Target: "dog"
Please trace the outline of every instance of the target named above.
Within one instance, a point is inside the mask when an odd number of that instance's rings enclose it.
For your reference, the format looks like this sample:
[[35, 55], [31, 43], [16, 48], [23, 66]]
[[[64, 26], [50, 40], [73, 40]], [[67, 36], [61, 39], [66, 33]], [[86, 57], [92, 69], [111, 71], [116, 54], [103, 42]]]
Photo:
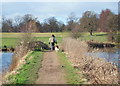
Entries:
[[55, 47], [55, 51], [58, 52], [59, 50], [59, 46], [57, 44]]

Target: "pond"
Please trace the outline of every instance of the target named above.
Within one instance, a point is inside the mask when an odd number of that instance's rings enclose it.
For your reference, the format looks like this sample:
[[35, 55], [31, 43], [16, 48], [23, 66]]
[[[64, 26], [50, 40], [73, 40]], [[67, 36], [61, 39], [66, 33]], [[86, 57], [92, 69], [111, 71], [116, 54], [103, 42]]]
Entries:
[[0, 72], [5, 71], [7, 71], [8, 70], [12, 60], [13, 53], [9, 52], [0, 52]]
[[120, 48], [111, 48], [113, 49], [107, 48], [109, 49], [98, 50], [96, 51], [92, 50], [94, 51], [89, 51], [87, 54], [87, 56], [91, 56], [96, 58], [96, 57], [105, 59], [106, 61], [110, 62], [115, 65], [117, 65], [120, 69]]

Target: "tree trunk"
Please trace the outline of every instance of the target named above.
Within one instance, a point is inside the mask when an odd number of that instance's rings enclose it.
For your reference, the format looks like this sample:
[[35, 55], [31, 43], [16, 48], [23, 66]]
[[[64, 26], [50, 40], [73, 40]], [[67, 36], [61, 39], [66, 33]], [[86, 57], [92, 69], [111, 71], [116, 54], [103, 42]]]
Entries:
[[92, 37], [92, 30], [90, 30], [90, 34]]

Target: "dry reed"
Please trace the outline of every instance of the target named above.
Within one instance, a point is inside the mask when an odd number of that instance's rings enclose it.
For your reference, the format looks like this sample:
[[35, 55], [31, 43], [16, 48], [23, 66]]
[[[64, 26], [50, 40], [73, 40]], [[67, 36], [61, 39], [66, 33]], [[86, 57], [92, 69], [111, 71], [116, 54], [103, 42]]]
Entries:
[[100, 58], [95, 58], [88, 56], [86, 56], [87, 50], [88, 47], [86, 42], [70, 38], [65, 38], [64, 40], [63, 38], [63, 43], [61, 44], [61, 48], [64, 50], [67, 55], [69, 59], [73, 64], [76, 67], [80, 69], [82, 74], [84, 74], [88, 81], [92, 84], [118, 84], [119, 81], [118, 76], [118, 70], [116, 66], [114, 66], [110, 63], [105, 61], [104, 59]]

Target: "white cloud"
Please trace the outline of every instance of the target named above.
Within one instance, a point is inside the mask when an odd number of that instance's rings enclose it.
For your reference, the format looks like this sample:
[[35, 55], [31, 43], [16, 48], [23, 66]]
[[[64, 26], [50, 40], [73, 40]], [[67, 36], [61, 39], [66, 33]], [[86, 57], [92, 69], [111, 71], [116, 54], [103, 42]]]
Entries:
[[2, 2], [119, 2], [119, 0], [2, 0]]
[[115, 1], [115, 4], [114, 2], [106, 3], [107, 2], [103, 3], [105, 2], [101, 3], [102, 2], [98, 3], [100, 2], [91, 3], [87, 2], [89, 3], [84, 2], [86, 3], [67, 3], [69, 2], [63, 3], [48, 3], [50, 2], [46, 3], [48, 2], [42, 3], [44, 2], [40, 3], [42, 2], [36, 3], [30, 3], [32, 2], [27, 3], [23, 2], [24, 3], [17, 2], [19, 3], [3, 3], [3, 15], [4, 15], [8, 18], [13, 18], [17, 15], [24, 16], [22, 15], [28, 14], [32, 14], [37, 17], [39, 17], [37, 18], [41, 21], [45, 21], [43, 20], [46, 19], [50, 17], [55, 17], [59, 20], [65, 21], [68, 15], [72, 12], [74, 12], [75, 13], [77, 17], [81, 17], [82, 13], [86, 11], [86, 10], [90, 10], [95, 12], [99, 14], [100, 13], [102, 9], [107, 9], [105, 8], [111, 9], [112, 12], [117, 13], [118, 9], [117, 6], [118, 8], [117, 4], [118, 5]]

